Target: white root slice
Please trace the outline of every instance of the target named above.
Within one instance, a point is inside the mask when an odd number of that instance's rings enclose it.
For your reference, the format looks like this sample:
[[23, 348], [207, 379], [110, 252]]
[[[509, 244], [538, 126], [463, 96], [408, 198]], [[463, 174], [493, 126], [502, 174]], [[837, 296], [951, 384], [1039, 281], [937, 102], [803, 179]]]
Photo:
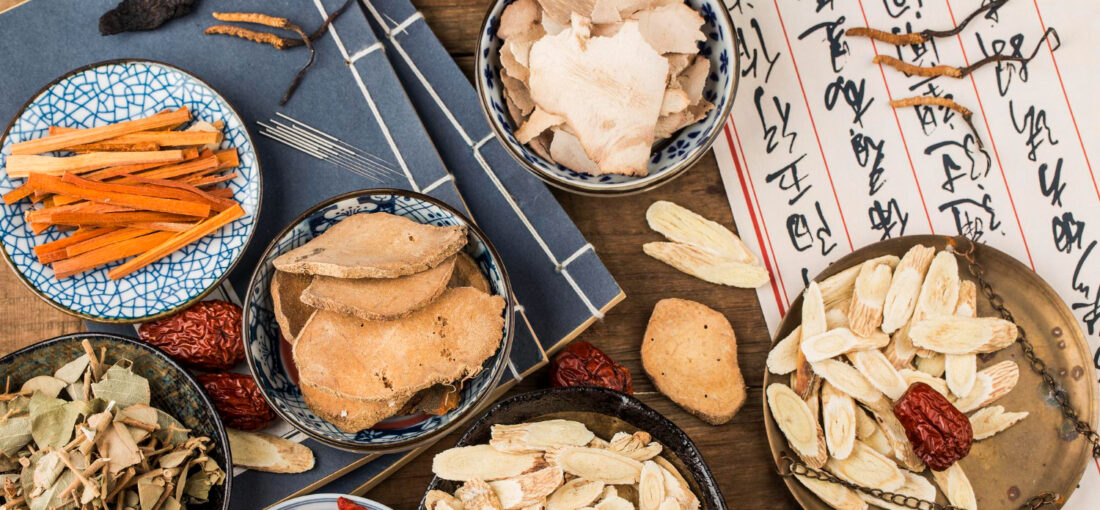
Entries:
[[807, 361], [813, 363], [851, 352], [872, 349], [879, 349], [886, 346], [890, 340], [888, 336], [880, 332], [869, 337], [858, 336], [846, 328], [838, 328], [810, 337], [805, 337], [800, 344], [800, 348]]
[[931, 356], [920, 356], [916, 358], [915, 366], [917, 370], [934, 377], [939, 378], [943, 376], [946, 369], [945, 367], [946, 361], [945, 355], [933, 352]]
[[[644, 42], [636, 22], [627, 21], [613, 37], [586, 38], [573, 27], [556, 35], [544, 37], [532, 46], [529, 59], [531, 97], [541, 107], [564, 118], [584, 147], [590, 158], [596, 162], [602, 172], [630, 175], [646, 175], [646, 169], [655, 135], [654, 131], [664, 94], [668, 62]], [[617, 119], [610, 127], [605, 119]]]
[[891, 448], [894, 457], [902, 466], [911, 471], [918, 472], [924, 471], [926, 467], [921, 458], [917, 455], [908, 439], [904, 427], [889, 408], [874, 411], [874, 416]]
[[506, 40], [519, 37], [524, 37], [531, 30], [538, 25], [541, 13], [539, 5], [533, 0], [516, 0], [507, 6], [502, 12], [497, 32], [498, 37]]
[[548, 18], [556, 23], [568, 26], [570, 21], [571, 16], [575, 13], [585, 17], [590, 17], [595, 7], [595, 0], [537, 0], [542, 12], [542, 21], [545, 23]]
[[869, 506], [852, 490], [837, 484], [810, 478], [800, 475], [794, 475], [800, 482], [823, 501], [836, 510], [865, 510]]
[[[857, 265], [845, 269], [825, 279], [820, 282], [821, 292], [826, 308], [834, 308], [846, 301], [850, 301], [852, 295], [855, 282], [861, 268]], [[885, 255], [870, 260], [876, 264], [885, 264], [895, 268], [899, 262], [899, 257], [892, 255]]]
[[662, 472], [662, 468], [654, 462], [650, 461], [646, 461], [643, 465], [641, 472], [637, 489], [638, 493], [638, 510], [658, 510], [665, 499], [664, 476]]
[[872, 404], [885, 400], [882, 392], [877, 389], [861, 374], [851, 365], [832, 359], [827, 359], [812, 364], [813, 371], [839, 390], [866, 404]]
[[662, 457], [656, 457], [653, 459], [662, 469], [665, 482], [666, 499], [671, 498], [675, 500], [683, 510], [697, 510], [700, 506], [700, 502], [691, 489], [687, 481], [669, 461]]
[[1003, 405], [984, 407], [969, 417], [973, 432], [973, 437], [975, 441], [985, 439], [1005, 430], [1015, 424], [1021, 421], [1028, 416], [1028, 412], [1005, 412]]
[[552, 128], [552, 141], [549, 146], [549, 153], [553, 160], [561, 165], [576, 171], [595, 175], [600, 173], [598, 166], [589, 158], [580, 142], [573, 134], [561, 129]]
[[494, 491], [490, 485], [484, 481], [479, 479], [474, 479], [466, 482], [455, 492], [455, 496], [461, 501], [465, 510], [504, 510]]
[[519, 112], [520, 116], [513, 115], [513, 122], [518, 126], [522, 125], [526, 116], [532, 113], [535, 107], [535, 102], [531, 99], [530, 92], [525, 83], [502, 72], [501, 78], [506, 98], [510, 103], [514, 105]]
[[425, 495], [424, 502], [424, 508], [427, 510], [463, 510], [463, 504], [459, 499], [448, 493], [438, 490], [431, 490]]
[[477, 479], [487, 481], [514, 477], [538, 468], [544, 461], [541, 453], [528, 453], [522, 454], [502, 452], [487, 444], [473, 446], [452, 448], [437, 454], [433, 460], [432, 471], [442, 479], [456, 481], [468, 481]]
[[584, 424], [570, 420], [556, 419], [512, 425], [492, 425], [490, 445], [496, 449], [504, 452], [523, 453], [543, 451], [562, 446], [580, 446], [587, 445], [595, 436]]
[[695, 56], [694, 54], [680, 53], [672, 53], [663, 56], [669, 61], [669, 68], [668, 83], [677, 83], [677, 80], [682, 73], [691, 65]]
[[942, 471], [932, 471], [933, 477], [936, 483], [952, 505], [967, 510], [977, 510], [976, 496], [969, 480], [957, 461], [946, 470]]
[[705, 88], [707, 78], [710, 72], [710, 59], [700, 55], [695, 55], [690, 66], [683, 70], [676, 79], [676, 83], [677, 87], [685, 92], [691, 104], [696, 104], [703, 100], [703, 92]]
[[860, 336], [869, 336], [874, 332], [878, 330], [883, 318], [883, 304], [891, 284], [893, 271], [889, 265], [866, 262], [862, 266], [853, 288], [853, 293], [848, 312], [848, 320], [852, 331]]
[[514, 133], [518, 141], [525, 143], [538, 136], [548, 129], [561, 124], [566, 120], [563, 117], [547, 112], [536, 106], [522, 126]]
[[576, 478], [559, 487], [546, 501], [546, 510], [575, 510], [589, 506], [595, 502], [602, 494], [605, 486], [604, 482], [580, 478]]
[[665, 90], [660, 111], [660, 115], [668, 115], [680, 112], [687, 108], [691, 102], [686, 92], [677, 88], [670, 88]]
[[828, 470], [838, 477], [851, 483], [877, 488], [887, 491], [895, 490], [904, 484], [905, 479], [901, 469], [890, 459], [859, 441], [856, 441], [850, 456], [844, 459], [830, 458], [826, 465]]
[[877, 422], [860, 407], [857, 406], [855, 414], [856, 416], [856, 435], [857, 439], [863, 440], [876, 432], [878, 428]]
[[517, 48], [513, 43], [505, 42], [501, 47], [499, 53], [501, 66], [508, 75], [522, 81], [526, 81], [529, 77], [529, 72], [528, 67], [520, 62], [518, 57], [515, 52]]
[[849, 328], [850, 324], [845, 310], [840, 308], [833, 308], [826, 311], [826, 319], [827, 329], [831, 330], [838, 328]]
[[648, 432], [639, 431], [632, 434], [621, 432], [616, 433], [608, 444], [606, 448], [635, 460], [644, 462], [653, 458], [660, 454], [663, 449], [661, 444], [652, 440], [652, 436]]
[[761, 266], [734, 261], [711, 252], [688, 245], [670, 242], [651, 242], [643, 245], [643, 251], [648, 255], [690, 275], [708, 282], [742, 288], [756, 288], [768, 283], [770, 279], [768, 271]]
[[513, 510], [525, 508], [541, 502], [563, 484], [564, 473], [560, 467], [552, 466], [521, 475], [517, 477], [489, 482], [504, 510]]
[[908, 322], [914, 310], [924, 279], [935, 253], [935, 248], [920, 245], [916, 245], [906, 252], [895, 269], [892, 281], [884, 302], [882, 328], [884, 332], [891, 334]]
[[811, 467], [819, 468], [823, 466], [828, 456], [823, 433], [810, 406], [792, 390], [788, 386], [778, 383], [772, 383], [766, 391], [769, 408], [777, 424], [793, 448], [803, 459]]
[[954, 404], [960, 412], [967, 413], [986, 406], [1012, 391], [1018, 382], [1019, 370], [1017, 363], [1010, 360], [1006, 360], [978, 371], [972, 391], [965, 397], [956, 400]]
[[811, 281], [803, 293], [801, 316], [802, 320], [801, 325], [802, 331], [799, 346], [798, 361], [791, 385], [795, 392], [804, 397], [808, 395], [814, 378], [814, 374], [802, 348], [802, 344], [807, 338], [821, 334], [828, 330], [828, 325], [826, 317], [826, 309], [819, 285]]
[[672, 53], [696, 53], [698, 49], [697, 43], [706, 39], [700, 28], [704, 22], [703, 17], [694, 8], [682, 3], [675, 3], [638, 12], [633, 16], [638, 22], [640, 31], [646, 42], [659, 53], [663, 54]]
[[960, 398], [969, 395], [973, 388], [977, 373], [977, 354], [945, 354], [944, 359], [945, 378], [948, 386], [952, 393]]
[[922, 371], [910, 369], [902, 369], [898, 371], [905, 381], [908, 386], [918, 382], [926, 384], [949, 400], [954, 398], [949, 389], [945, 380], [939, 377], [934, 376]]
[[883, 455], [889, 457], [893, 457], [894, 451], [885, 434], [877, 425], [873, 433], [864, 438], [859, 438], [859, 440], [864, 442], [869, 447]]
[[[936, 498], [937, 494], [935, 486], [925, 477], [909, 471], [902, 471], [906, 481], [902, 486], [892, 492], [903, 495], [916, 498], [920, 500], [934, 502]], [[861, 493], [858, 496], [868, 503], [889, 510], [910, 510], [909, 508], [899, 505]]]
[[857, 413], [863, 414], [862, 411], [857, 411], [854, 400], [849, 396], [826, 382], [822, 385], [820, 394], [822, 413], [822, 424], [829, 453], [836, 458], [842, 459], [850, 455], [857, 433], [858, 424]]
[[801, 326], [797, 326], [793, 331], [777, 343], [769, 352], [766, 361], [766, 366], [770, 372], [779, 375], [787, 374], [796, 370], [798, 366], [799, 344], [801, 340]]
[[759, 260], [738, 236], [724, 226], [675, 203], [667, 201], [656, 201], [646, 210], [646, 219], [650, 228], [662, 234], [671, 241], [684, 244], [711, 251], [737, 262], [759, 265]]
[[909, 337], [909, 330], [912, 322], [908, 322], [891, 335], [891, 342], [883, 352], [896, 368], [901, 369], [910, 367], [913, 359], [916, 355], [916, 348]]
[[881, 391], [892, 400], [899, 400], [909, 386], [894, 367], [880, 350], [868, 350], [848, 352], [846, 356], [856, 369], [877, 389]]
[[606, 449], [583, 447], [564, 447], [547, 455], [547, 461], [554, 465], [561, 466], [565, 472], [575, 476], [591, 480], [601, 481], [607, 484], [632, 484], [637, 483], [642, 469], [642, 463], [620, 454]]
[[959, 286], [960, 281], [957, 261], [954, 255], [944, 250], [935, 255], [930, 265], [924, 281], [911, 319], [914, 323], [929, 318], [953, 315], [958, 298]]
[[977, 317], [977, 288], [975, 282], [968, 280], [964, 280], [960, 282], [958, 299], [955, 310], [954, 315], [962, 317]]
[[952, 316], [943, 316], [927, 319], [914, 323], [909, 333], [910, 338], [915, 346], [946, 354], [966, 354], [995, 352], [1011, 345], [1017, 339], [1017, 327], [1013, 323], [1003, 319], [990, 317], [975, 318]]

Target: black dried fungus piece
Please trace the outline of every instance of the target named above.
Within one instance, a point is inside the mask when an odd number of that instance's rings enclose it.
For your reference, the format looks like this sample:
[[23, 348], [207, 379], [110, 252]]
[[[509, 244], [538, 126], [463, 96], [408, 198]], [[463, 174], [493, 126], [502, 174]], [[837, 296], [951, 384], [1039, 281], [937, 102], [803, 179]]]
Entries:
[[191, 13], [199, 0], [122, 0], [116, 7], [102, 16], [99, 21], [99, 30], [102, 35], [112, 35], [124, 32], [150, 30], [156, 29], [166, 22]]

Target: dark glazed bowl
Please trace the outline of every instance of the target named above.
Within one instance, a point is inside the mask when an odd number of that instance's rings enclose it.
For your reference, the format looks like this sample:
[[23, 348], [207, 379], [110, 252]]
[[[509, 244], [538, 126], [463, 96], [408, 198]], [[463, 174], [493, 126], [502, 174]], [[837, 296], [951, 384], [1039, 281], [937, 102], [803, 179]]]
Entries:
[[[455, 446], [487, 444], [491, 436], [491, 427], [496, 424], [511, 424], [552, 419], [567, 419], [583, 423], [599, 437], [608, 439], [617, 432], [646, 431], [664, 447], [661, 455], [673, 465], [688, 482], [704, 510], [725, 510], [727, 506], [716, 481], [694, 443], [680, 428], [663, 416], [634, 397], [603, 388], [591, 387], [568, 387], [540, 390], [515, 396], [494, 405], [484, 415], [471, 425], [459, 440]], [[434, 477], [427, 490], [441, 490], [452, 494], [460, 484]]]
[[152, 405], [169, 413], [195, 434], [212, 438], [215, 447], [208, 453], [227, 474], [224, 484], [218, 489], [211, 489], [209, 501], [202, 505], [188, 505], [192, 510], [227, 510], [229, 505], [233, 468], [225, 429], [212, 403], [196, 380], [184, 369], [161, 351], [137, 340], [121, 336], [97, 333], [78, 333], [48, 339], [17, 351], [0, 358], [0, 374], [11, 376], [13, 384], [20, 384], [34, 376], [51, 374], [62, 365], [84, 354], [81, 341], [88, 339], [97, 354], [101, 347], [106, 347], [106, 363], [112, 364], [122, 359], [133, 361], [132, 371], [149, 380]]

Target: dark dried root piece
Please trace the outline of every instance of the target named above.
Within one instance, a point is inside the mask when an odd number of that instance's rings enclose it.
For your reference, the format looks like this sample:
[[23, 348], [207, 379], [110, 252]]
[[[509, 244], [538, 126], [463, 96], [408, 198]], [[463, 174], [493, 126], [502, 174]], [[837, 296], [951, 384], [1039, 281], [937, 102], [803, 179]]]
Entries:
[[931, 77], [946, 76], [956, 78], [962, 78], [961, 70], [955, 67], [943, 65], [939, 65], [932, 67], [925, 67], [919, 66], [902, 61], [892, 56], [886, 55], [876, 55], [873, 59], [873, 63], [889, 65], [897, 70], [907, 74], [925, 77]]
[[890, 104], [892, 108], [902, 108], [912, 106], [937, 106], [947, 108], [959, 113], [968, 126], [977, 141], [980, 149], [985, 147], [978, 132], [972, 121], [973, 112], [967, 108], [948, 98], [944, 97], [922, 96], [916, 96], [891, 101]]
[[260, 32], [244, 28], [225, 25], [214, 25], [206, 29], [204, 33], [208, 35], [229, 35], [262, 44], [268, 44], [280, 50], [302, 45], [301, 41], [294, 39], [288, 39], [278, 35], [264, 32]]
[[945, 76], [955, 78], [963, 78], [984, 66], [988, 64], [1000, 62], [1017, 62], [1026, 64], [1036, 57], [1044, 42], [1053, 35], [1055, 42], [1051, 47], [1052, 51], [1060, 48], [1060, 37], [1052, 26], [1044, 34], [1038, 42], [1030, 55], [1026, 57], [997, 54], [991, 55], [964, 67], [956, 67], [941, 65], [930, 67], [917, 66], [887, 55], [876, 55], [872, 61], [877, 64], [886, 64], [904, 73], [925, 77], [934, 77]]
[[865, 27], [855, 27], [845, 30], [845, 35], [867, 37], [894, 45], [920, 44], [938, 37], [947, 37], [956, 35], [966, 28], [971, 21], [983, 13], [997, 9], [1006, 4], [1008, 0], [995, 0], [981, 6], [970, 14], [960, 23], [952, 29], [939, 31], [933, 30], [925, 30], [915, 33], [898, 34]]

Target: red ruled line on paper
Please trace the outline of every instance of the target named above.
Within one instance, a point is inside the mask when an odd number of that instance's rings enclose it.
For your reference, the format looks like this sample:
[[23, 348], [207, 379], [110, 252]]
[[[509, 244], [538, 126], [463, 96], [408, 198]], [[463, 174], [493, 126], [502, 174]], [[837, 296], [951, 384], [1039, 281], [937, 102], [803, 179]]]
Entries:
[[[1070, 117], [1074, 126], [1079, 143], [1098, 199], [1100, 199], [1100, 186], [1097, 185], [1097, 180], [1089, 159], [1078, 124], [1065, 87], [1057, 60], [1055, 56], [1053, 46], [1048, 38], [1046, 43], [1050, 52], [1053, 64]], [[1045, 33], [1047, 28], [1040, 11], [1037, 0], [1033, 0], [1039, 23]]]
[[[1010, 187], [1009, 187], [997, 146], [993, 138], [993, 136], [974, 76], [969, 76], [988, 136], [1000, 171], [1005, 188], [1006, 193], [1009, 199], [1013, 212], [1029, 262], [1030, 267], [1034, 272], [1035, 266], [1027, 239], [1026, 234], [1023, 229]], [[961, 34], [957, 34], [956, 36], [959, 43], [965, 65], [970, 65]], [[952, 9], [950, 0], [944, 0], [952, 21], [953, 28], [958, 26]]]
[[[759, 222], [754, 208], [757, 203], [756, 192], [751, 180], [751, 174], [746, 180], [747, 166], [747, 159], [743, 170], [738, 158], [738, 151], [743, 155], [745, 151], [741, 147], [739, 135], [736, 134], [736, 127], [731, 115], [724, 130], [730, 150], [731, 156], [736, 169], [757, 240], [762, 252], [762, 258], [769, 273], [775, 276], [770, 282], [781, 317], [786, 315], [787, 306], [783, 303], [787, 298], [787, 292], [776, 260], [774, 269], [769, 251], [774, 252], [762, 212]], [[731, 135], [731, 130], [735, 132], [738, 150], [734, 150], [734, 141]], [[767, 247], [765, 247], [765, 241], [761, 234], [762, 228], [767, 240]], [[783, 291], [779, 290], [779, 285], [783, 285]], [[751, 188], [752, 198], [748, 195]]]
[[[922, 187], [918, 178], [904, 132], [900, 123], [900, 119], [896, 108], [889, 107], [894, 117], [903, 146], [911, 171], [928, 225], [930, 233], [934, 235], [935, 231], [923, 193]], [[893, 103], [893, 97], [881, 62], [878, 66], [888, 98]], [[859, 0], [859, 4], [865, 27], [870, 28], [869, 22], [863, 6], [863, 0]], [[877, 46], [874, 39], [870, 39], [874, 53], [878, 55]]]
[[793, 50], [778, 4], [778, 0], [773, 0], [776, 11], [796, 75], [815, 137], [817, 142], [822, 160], [837, 207], [849, 246], [849, 250], [854, 251], [854, 246], [839, 199], [819, 135], [810, 105], [802, 81], [796, 60], [793, 54]]

